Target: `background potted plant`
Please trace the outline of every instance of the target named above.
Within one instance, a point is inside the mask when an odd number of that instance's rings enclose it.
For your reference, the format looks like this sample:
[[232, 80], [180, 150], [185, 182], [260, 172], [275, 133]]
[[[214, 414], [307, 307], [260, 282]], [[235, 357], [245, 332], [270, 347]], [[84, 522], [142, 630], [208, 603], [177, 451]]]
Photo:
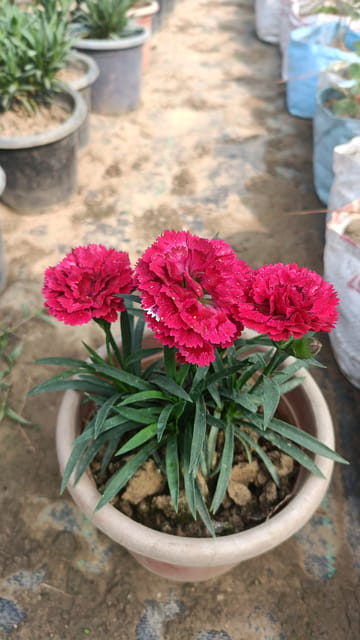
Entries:
[[114, 115], [135, 109], [139, 102], [141, 90], [141, 71], [142, 47], [150, 33], [143, 27], [128, 20], [128, 12], [132, 5], [134, 0], [104, 0], [100, 3], [96, 0], [79, 0], [73, 14], [73, 33], [77, 34], [78, 38], [75, 43], [76, 49], [93, 57], [98, 65], [100, 73], [93, 86], [92, 97], [92, 110], [97, 113]]
[[[154, 0], [135, 0], [128, 13], [129, 17], [147, 29], [150, 35], [152, 33], [154, 16], [159, 12], [159, 3]], [[149, 37], [143, 45], [142, 62], [142, 70], [146, 71], [149, 67], [151, 55], [151, 42]]]
[[80, 95], [59, 82], [56, 76], [67, 63], [70, 53], [71, 45], [63, 15], [68, 4], [65, 0], [59, 9], [56, 2], [49, 2], [46, 10], [41, 6], [35, 6], [26, 10], [6, 2], [2, 2], [0, 14], [0, 37], [2, 44], [0, 52], [0, 163], [6, 172], [7, 182], [2, 198], [10, 207], [22, 211], [42, 209], [65, 200], [76, 189], [77, 131], [86, 117], [86, 106]]
[[314, 185], [318, 196], [326, 205], [328, 202], [334, 176], [333, 163], [334, 148], [347, 142], [360, 134], [360, 63], [344, 64], [339, 63], [332, 65], [320, 75], [316, 110], [313, 123], [313, 159]]
[[[98, 527], [127, 548], [144, 566], [166, 577], [179, 580], [202, 580], [222, 573], [243, 560], [268, 550], [290, 536], [312, 516], [327, 488], [334, 460], [345, 461], [334, 452], [332, 421], [322, 394], [304, 367], [316, 363], [313, 357], [320, 347], [312, 332], [331, 330], [337, 318], [337, 297], [333, 287], [317, 274], [294, 265], [266, 265], [254, 271], [220, 239], [207, 240], [186, 232], [164, 232], [140, 258], [133, 272], [128, 255], [96, 244], [77, 248], [45, 273], [44, 295], [49, 313], [70, 326], [94, 320], [105, 333], [105, 346], [100, 354], [87, 345], [88, 360], [44, 358], [39, 363], [71, 367], [32, 390], [30, 394], [67, 389], [61, 406], [57, 428], [57, 451], [63, 479], [62, 488], [68, 487], [77, 503]], [[254, 475], [246, 488], [242, 480], [229, 491], [235, 474], [258, 466], [274, 490], [281, 485], [281, 473], [274, 462], [274, 447], [293, 466], [294, 460], [308, 471], [299, 474], [289, 505], [281, 509], [290, 496], [283, 496], [262, 515], [262, 524], [240, 526], [231, 520], [239, 511], [240, 498], [257, 484]], [[170, 534], [150, 528], [140, 521], [144, 511], [125, 515], [114, 504], [125, 491], [149, 463], [157, 466], [155, 494], [164, 481], [168, 488], [167, 503], [174, 528]], [[79, 391], [92, 408], [81, 430]], [[121, 343], [116, 342], [110, 327], [120, 311]], [[99, 487], [106, 479], [102, 497], [90, 474], [94, 473]], [[184, 522], [192, 523], [179, 537], [175, 534]], [[145, 324], [153, 332], [143, 342]], [[244, 325], [260, 333], [243, 334]], [[228, 506], [232, 494], [235, 506]]]

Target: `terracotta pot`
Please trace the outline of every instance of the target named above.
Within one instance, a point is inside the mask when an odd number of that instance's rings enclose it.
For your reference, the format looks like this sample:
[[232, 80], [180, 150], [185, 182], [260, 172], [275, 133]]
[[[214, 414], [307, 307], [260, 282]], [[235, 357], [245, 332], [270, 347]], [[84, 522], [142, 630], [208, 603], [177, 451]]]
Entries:
[[[137, 7], [133, 7], [129, 12], [129, 16], [136, 22], [147, 29], [151, 37], [153, 21], [153, 17], [159, 10], [159, 6], [158, 2], [151, 0], [144, 0], [143, 6]], [[151, 53], [151, 40], [149, 39], [144, 42], [142, 53], [142, 68], [143, 72], [146, 72], [150, 65]]]
[[[196, 582], [216, 577], [228, 571], [241, 562], [262, 554], [281, 544], [303, 527], [315, 512], [326, 492], [330, 481], [334, 462], [316, 455], [315, 461], [325, 477], [321, 479], [304, 470], [300, 472], [293, 497], [284, 508], [267, 521], [243, 532], [217, 538], [185, 538], [156, 531], [132, 520], [109, 504], [94, 512], [100, 496], [90, 472], [84, 473], [75, 487], [70, 481], [68, 489], [76, 503], [92, 522], [97, 527], [113, 540], [126, 548], [143, 567], [160, 576], [177, 581]], [[313, 378], [307, 371], [303, 370], [297, 374], [304, 378], [303, 384], [282, 397], [282, 408], [287, 420], [303, 428], [328, 446], [334, 449], [334, 430], [327, 403]], [[80, 407], [80, 393], [70, 390], [65, 392], [59, 411], [56, 430], [56, 441], [57, 453], [61, 474], [71, 453], [73, 441], [80, 433], [79, 411]]]

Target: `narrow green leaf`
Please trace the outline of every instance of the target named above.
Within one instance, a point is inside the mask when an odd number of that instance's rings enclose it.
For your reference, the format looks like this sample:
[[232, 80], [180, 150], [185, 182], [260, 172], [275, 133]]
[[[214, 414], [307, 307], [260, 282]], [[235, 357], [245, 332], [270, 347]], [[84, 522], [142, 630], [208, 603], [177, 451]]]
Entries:
[[148, 425], [153, 422], [157, 423], [159, 412], [160, 411], [159, 407], [147, 407], [139, 409], [135, 409], [127, 406], [123, 407], [113, 407], [119, 415], [129, 420], [136, 422], [136, 423]]
[[164, 363], [166, 375], [169, 378], [173, 380], [175, 379], [176, 371], [176, 361], [175, 357], [176, 353], [175, 347], [171, 348], [165, 345], [163, 350], [164, 356]]
[[216, 385], [214, 384], [209, 384], [207, 388], [207, 390], [211, 396], [215, 403], [217, 408], [221, 410], [222, 406], [223, 406], [223, 402], [220, 395], [219, 391]]
[[6, 416], [10, 418], [12, 420], [21, 424], [21, 425], [28, 426], [35, 426], [30, 421], [26, 419], [21, 416], [8, 406], [5, 406], [5, 410], [4, 411]]
[[61, 357], [45, 357], [47, 358], [42, 358], [35, 360], [35, 364], [55, 365], [62, 366], [69, 366], [73, 368], [87, 369], [89, 364], [85, 361], [80, 359]]
[[130, 451], [138, 447], [152, 439], [157, 433], [157, 423], [152, 423], [144, 428], [133, 436], [115, 453], [116, 456], [121, 455]]
[[263, 462], [269, 473], [276, 485], [279, 486], [280, 482], [278, 474], [276, 468], [269, 457], [261, 446], [250, 436], [244, 431], [236, 427], [235, 430], [235, 434], [242, 443], [244, 447], [247, 445], [255, 451], [259, 457]]
[[91, 368], [98, 373], [102, 373], [106, 377], [112, 380], [120, 382], [140, 390], [145, 390], [151, 388], [149, 384], [141, 378], [137, 376], [120, 369], [107, 365], [95, 364], [97, 365], [90, 365]]
[[141, 363], [141, 360], [158, 354], [163, 350], [161, 348], [157, 348], [153, 347], [155, 348], [151, 348], [141, 349], [135, 352], [134, 349], [131, 354], [127, 359], [127, 364], [133, 364], [138, 362]]
[[195, 483], [195, 499], [197, 512], [199, 513], [201, 519], [207, 528], [212, 537], [216, 537], [215, 531], [213, 525], [210, 515], [201, 492], [197, 480]]
[[264, 377], [262, 382], [263, 388], [263, 405], [264, 429], [268, 429], [267, 428], [274, 415], [279, 403], [280, 399], [280, 390], [278, 384], [272, 378]]
[[271, 423], [271, 429], [282, 436], [296, 443], [314, 453], [344, 464], [349, 464], [349, 462], [327, 446], [306, 432], [301, 429], [276, 418], [274, 418]]
[[108, 398], [103, 404], [98, 411], [95, 419], [94, 428], [94, 438], [98, 437], [102, 430], [109, 413], [116, 401], [121, 397], [120, 394], [115, 394]]
[[183, 467], [184, 489], [188, 505], [194, 519], [196, 519], [196, 509], [195, 486], [195, 477], [190, 472], [191, 445], [192, 439], [192, 426], [189, 422], [183, 431], [181, 443], [182, 445], [182, 461]]
[[120, 313], [120, 318], [121, 336], [123, 357], [125, 362], [127, 362], [127, 359], [131, 354], [132, 347], [131, 342], [131, 330], [129, 316], [126, 310]]
[[130, 479], [142, 465], [153, 453], [157, 448], [158, 444], [152, 440], [143, 447], [126, 463], [115, 473], [107, 484], [104, 493], [102, 497], [96, 506], [96, 511], [98, 510], [111, 500], [116, 495], [117, 495]]
[[142, 391], [132, 394], [121, 401], [118, 405], [118, 407], [145, 401], [152, 400], [169, 400], [168, 396], [166, 396], [162, 391], [156, 391], [150, 390], [148, 391]]
[[165, 430], [171, 413], [175, 405], [171, 404], [167, 404], [162, 410], [159, 416], [157, 424], [157, 439], [159, 443], [162, 438]]
[[170, 432], [167, 437], [165, 461], [166, 467], [166, 474], [172, 503], [176, 512], [178, 511], [179, 489], [179, 459], [177, 437], [175, 432]]
[[297, 376], [285, 382], [279, 384], [280, 395], [282, 396], [283, 395], [294, 389], [302, 384], [305, 378], [298, 376]]
[[228, 486], [233, 461], [234, 451], [234, 426], [230, 423], [228, 423], [224, 432], [225, 436], [224, 440], [224, 444], [221, 456], [220, 470], [216, 487], [212, 502], [210, 509], [212, 513], [216, 513], [222, 502]]
[[290, 442], [278, 434], [272, 431], [268, 428], [265, 432], [250, 425], [249, 424], [249, 427], [261, 436], [273, 444], [279, 449], [291, 457], [315, 475], [320, 477], [324, 477], [321, 471], [311, 458], [304, 452], [291, 442]]
[[225, 421], [214, 416], [210, 414], [208, 414], [207, 417], [207, 423], [212, 426], [216, 427], [218, 429], [226, 429], [227, 424], [226, 423]]
[[106, 365], [107, 364], [106, 360], [99, 355], [96, 350], [95, 350], [88, 345], [84, 342], [81, 344], [83, 344], [85, 348], [88, 352], [90, 356], [91, 360], [93, 364], [97, 363]]
[[87, 442], [79, 442], [75, 441], [70, 455], [64, 470], [60, 491], [61, 495], [63, 493], [77, 464], [79, 460], [80, 460], [88, 445]]
[[98, 379], [78, 379], [72, 378], [68, 380], [60, 380], [52, 382], [50, 380], [30, 390], [28, 394], [29, 396], [44, 392], [53, 391], [62, 391], [70, 389], [87, 392], [99, 393], [102, 392], [108, 395], [114, 391], [114, 386], [107, 384], [103, 381]]
[[153, 384], [154, 384], [168, 393], [175, 396], [186, 400], [191, 403], [193, 402], [191, 398], [187, 392], [181, 387], [171, 379], [166, 377], [166, 376], [154, 374], [151, 380]]
[[195, 415], [193, 429], [193, 433], [191, 449], [190, 468], [190, 473], [196, 476], [206, 433], [207, 415], [205, 402], [203, 396], [200, 396], [196, 402]]

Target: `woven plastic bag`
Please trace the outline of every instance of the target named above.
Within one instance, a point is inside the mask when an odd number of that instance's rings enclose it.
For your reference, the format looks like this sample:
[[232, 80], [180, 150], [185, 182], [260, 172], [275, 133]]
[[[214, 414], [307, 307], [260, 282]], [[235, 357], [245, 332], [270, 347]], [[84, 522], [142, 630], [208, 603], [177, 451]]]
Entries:
[[[279, 43], [282, 55], [282, 79], [286, 81], [288, 78], [288, 48], [292, 31], [302, 27], [312, 26], [333, 21], [335, 18], [333, 14], [319, 12], [319, 9], [325, 5], [324, 0], [281, 0], [280, 25]], [[351, 27], [355, 32], [359, 29]]]
[[360, 234], [360, 198], [341, 209], [333, 212], [326, 228], [326, 239], [324, 253], [324, 278], [332, 283], [338, 293], [340, 299], [339, 312], [339, 319], [337, 324], [330, 334], [330, 341], [333, 352], [340, 369], [347, 379], [356, 387], [360, 389], [360, 244], [345, 233], [350, 231], [350, 225], [358, 224]]
[[[349, 86], [353, 81], [345, 80], [342, 75], [341, 70], [346, 68], [347, 64], [343, 62], [338, 62], [331, 66], [325, 71], [320, 74], [316, 103], [316, 109], [313, 121], [313, 166], [314, 186], [319, 199], [327, 206], [334, 179], [333, 158], [335, 148], [347, 143], [355, 137], [360, 136], [360, 119], [338, 117], [325, 106], [326, 100], [336, 94], [339, 88]], [[354, 193], [340, 204], [348, 203], [360, 195], [359, 193]], [[334, 209], [341, 205], [336, 204], [330, 207]], [[360, 177], [357, 182], [360, 183]]]
[[[288, 110], [293, 115], [305, 118], [314, 118], [316, 106], [316, 94], [319, 72], [327, 67], [333, 62], [341, 60], [348, 62], [360, 62], [360, 58], [356, 53], [354, 47], [355, 43], [360, 41], [360, 34], [352, 31], [338, 20], [318, 25], [298, 29], [292, 32], [288, 49], [288, 76], [286, 96]], [[345, 50], [335, 47], [334, 44], [340, 29], [344, 32], [344, 38]]]
[[259, 39], [272, 44], [275, 44], [279, 42], [280, 28], [280, 12], [281, 0], [255, 0], [255, 23], [256, 33]]
[[339, 145], [334, 148], [333, 159], [333, 172], [334, 176], [330, 193], [328, 205], [328, 216], [327, 220], [329, 221], [332, 212], [357, 199], [360, 199], [360, 135], [353, 138], [347, 143]]

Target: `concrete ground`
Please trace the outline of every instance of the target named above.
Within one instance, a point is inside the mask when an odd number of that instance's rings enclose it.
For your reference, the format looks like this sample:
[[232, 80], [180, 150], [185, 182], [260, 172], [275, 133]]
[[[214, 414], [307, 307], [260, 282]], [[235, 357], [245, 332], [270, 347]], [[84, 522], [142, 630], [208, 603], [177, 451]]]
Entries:
[[[134, 260], [165, 228], [187, 228], [208, 238], [216, 232], [254, 267], [267, 262], [295, 262], [321, 272], [324, 237], [324, 214], [297, 213], [321, 208], [312, 187], [312, 122], [294, 118], [286, 113], [278, 47], [262, 43], [255, 37], [253, 0], [179, 0], [173, 15], [153, 39], [151, 67], [144, 78], [141, 104], [136, 112], [116, 119], [91, 115], [92, 136], [89, 146], [79, 156], [79, 188], [69, 202], [38, 215], [20, 215], [0, 204], [0, 213], [8, 271], [8, 286], [0, 297], [1, 321], [14, 325], [23, 321], [23, 304], [35, 312], [41, 304], [42, 273], [48, 264], [54, 264], [73, 246], [97, 241], [128, 251]], [[95, 344], [101, 337], [90, 328], [66, 328], [32, 318], [18, 325], [14, 339], [25, 347], [12, 372], [9, 404], [39, 427], [35, 430], [4, 419], [0, 431], [1, 470], [0, 545], [0, 639], [110, 640], [357, 640], [360, 636], [360, 545], [359, 500], [360, 476], [359, 393], [340, 374], [325, 337], [321, 358], [328, 368], [315, 371], [333, 414], [337, 435], [337, 448], [352, 464], [336, 469], [328, 496], [307, 526], [280, 548], [243, 564], [223, 577], [199, 584], [174, 584], [147, 573], [123, 550], [93, 528], [83, 517], [67, 494], [59, 497], [59, 477], [54, 447], [54, 426], [60, 397], [56, 394], [26, 399], [27, 390], [48, 376], [49, 371], [32, 363], [36, 356], [81, 354], [81, 339]]]

